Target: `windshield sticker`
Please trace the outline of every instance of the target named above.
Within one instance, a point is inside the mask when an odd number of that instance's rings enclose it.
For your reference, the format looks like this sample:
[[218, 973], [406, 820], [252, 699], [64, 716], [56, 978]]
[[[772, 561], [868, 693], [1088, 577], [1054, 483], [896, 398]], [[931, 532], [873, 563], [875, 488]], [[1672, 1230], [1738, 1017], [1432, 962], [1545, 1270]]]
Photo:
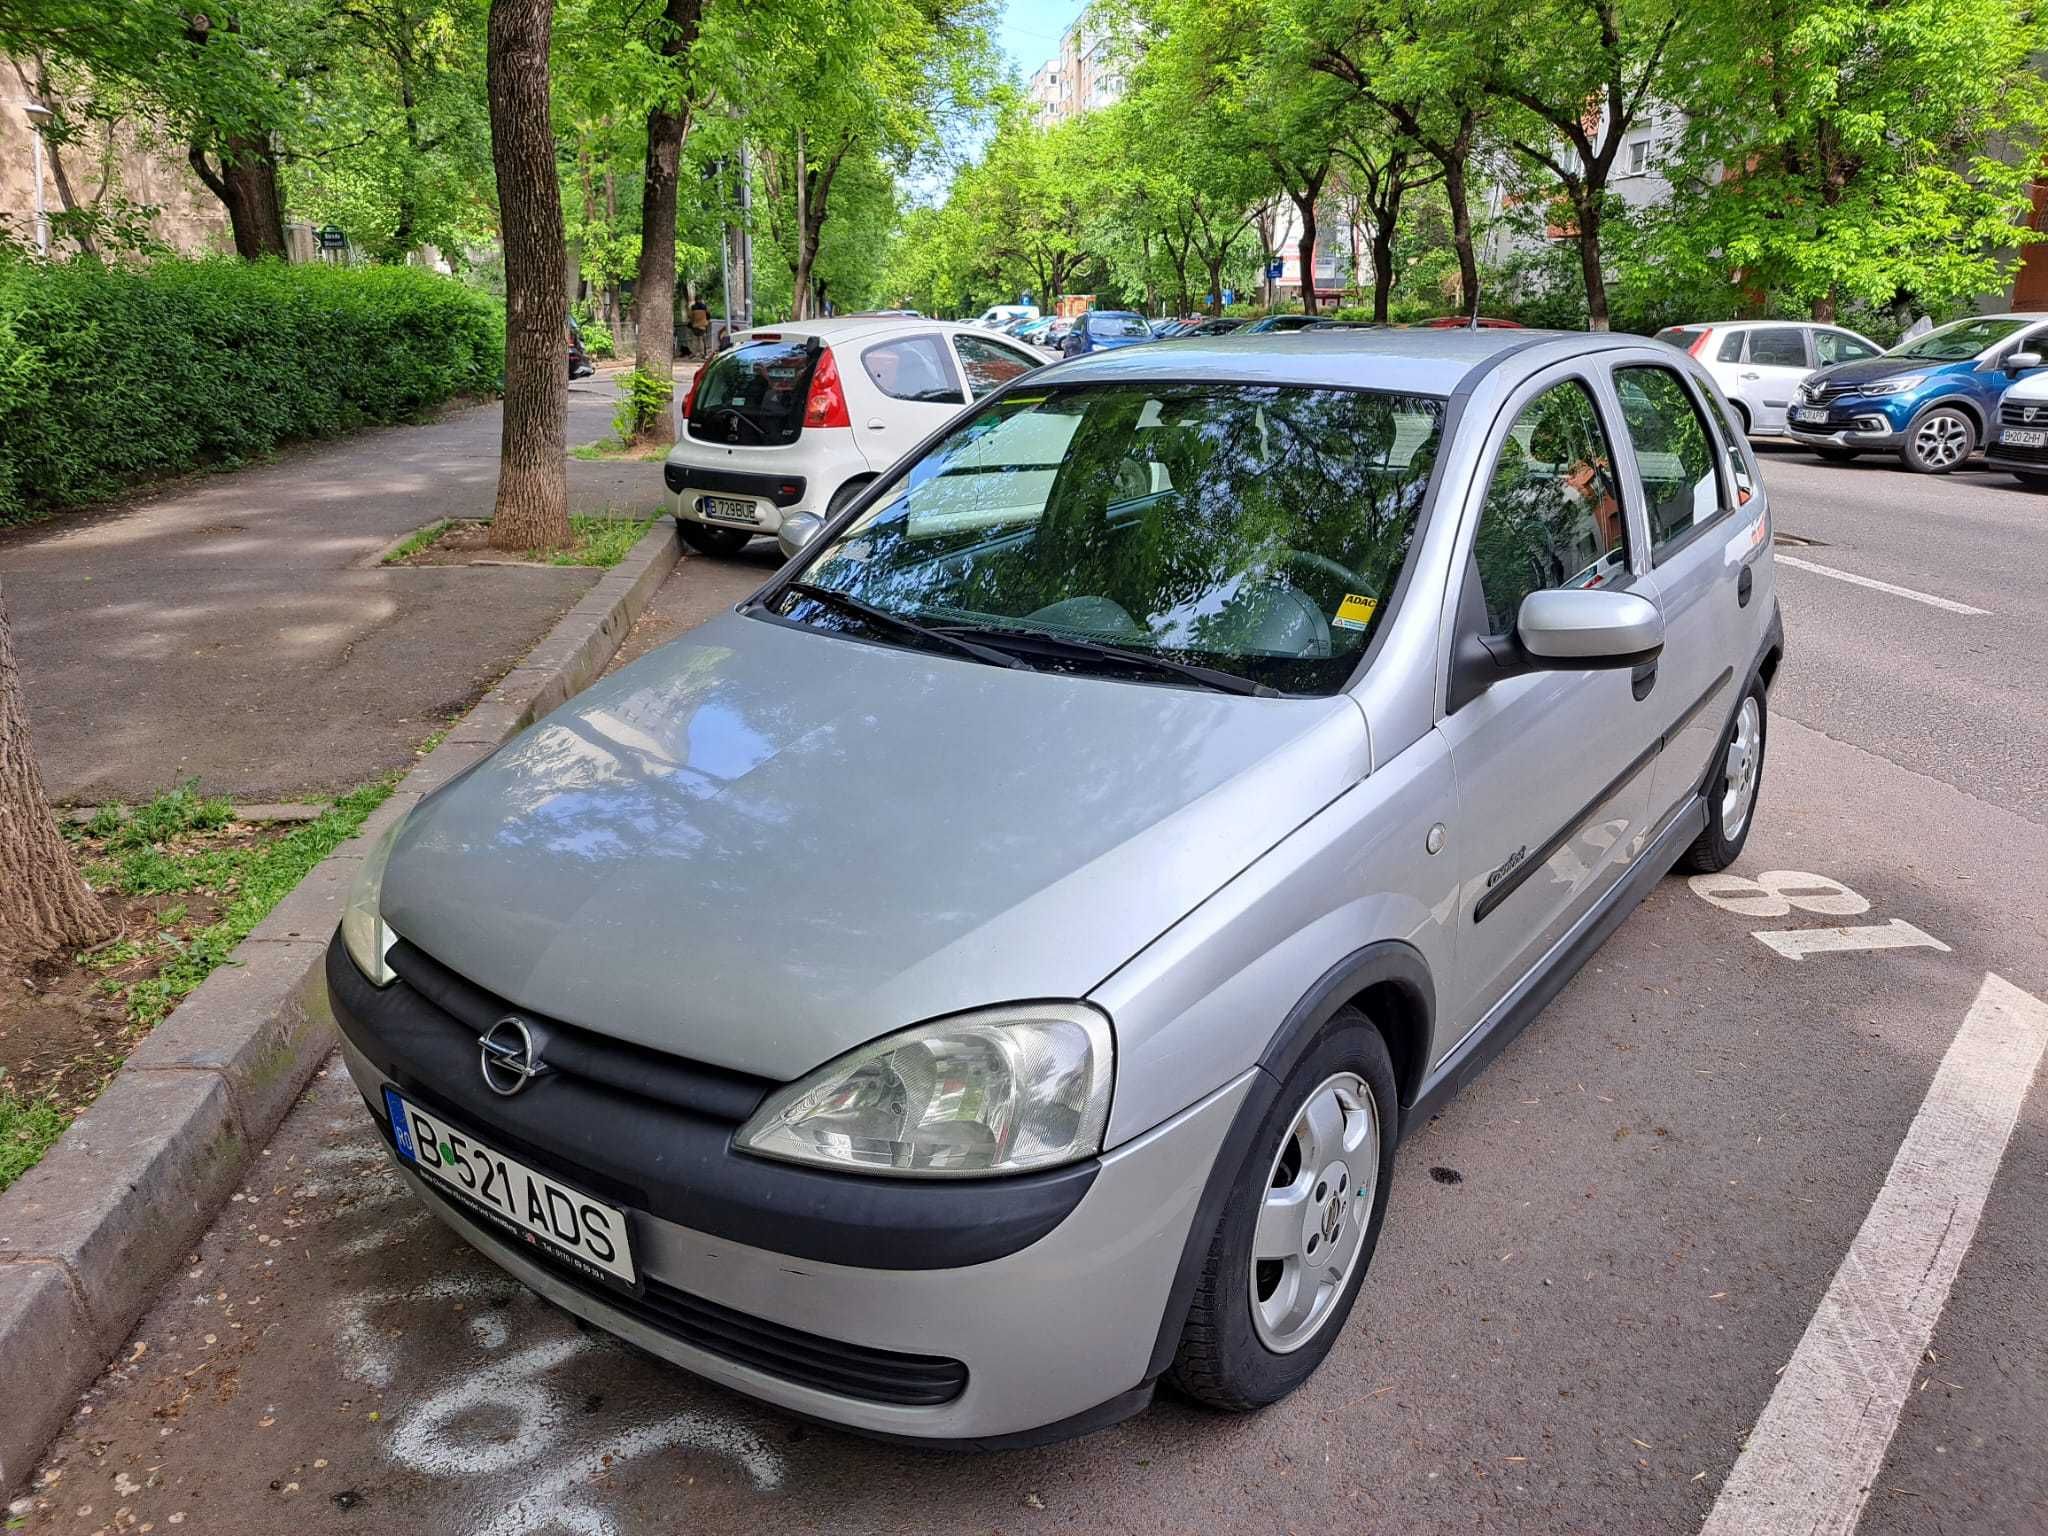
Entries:
[[1332, 622], [1335, 627], [1350, 630], [1364, 630], [1368, 625], [1377, 606], [1376, 599], [1356, 594], [1347, 593], [1339, 605]]

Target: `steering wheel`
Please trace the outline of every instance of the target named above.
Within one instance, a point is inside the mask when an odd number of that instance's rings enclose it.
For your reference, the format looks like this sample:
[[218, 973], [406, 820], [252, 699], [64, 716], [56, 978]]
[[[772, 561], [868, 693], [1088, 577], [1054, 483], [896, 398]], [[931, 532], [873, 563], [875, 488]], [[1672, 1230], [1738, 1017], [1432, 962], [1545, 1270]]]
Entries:
[[706, 422], [722, 416], [727, 417], [745, 429], [755, 442], [766, 442], [766, 432], [762, 425], [747, 416], [733, 406], [719, 406], [702, 413], [701, 419]]
[[1335, 578], [1344, 584], [1345, 593], [1375, 599], [1379, 596], [1376, 586], [1364, 576], [1333, 559], [1314, 551], [1285, 548], [1279, 551], [1279, 565], [1307, 568]]

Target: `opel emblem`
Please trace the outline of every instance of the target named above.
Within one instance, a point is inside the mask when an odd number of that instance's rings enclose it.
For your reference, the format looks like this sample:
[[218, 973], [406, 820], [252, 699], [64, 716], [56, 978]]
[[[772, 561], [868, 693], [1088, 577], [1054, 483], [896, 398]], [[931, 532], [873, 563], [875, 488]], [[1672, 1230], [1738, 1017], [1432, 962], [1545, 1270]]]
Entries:
[[486, 1085], [496, 1093], [507, 1097], [518, 1094], [531, 1080], [551, 1070], [542, 1062], [528, 1025], [518, 1015], [506, 1015], [479, 1037], [481, 1072]]

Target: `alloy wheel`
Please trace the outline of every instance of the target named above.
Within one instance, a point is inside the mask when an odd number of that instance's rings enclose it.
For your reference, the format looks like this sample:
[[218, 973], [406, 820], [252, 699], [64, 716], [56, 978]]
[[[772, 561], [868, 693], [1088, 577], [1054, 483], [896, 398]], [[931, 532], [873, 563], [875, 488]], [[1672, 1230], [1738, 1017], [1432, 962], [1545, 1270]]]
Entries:
[[1722, 836], [1731, 843], [1741, 835], [1752, 809], [1756, 792], [1761, 751], [1762, 723], [1761, 711], [1754, 693], [1743, 698], [1726, 752], [1724, 767], [1724, 789], [1720, 805]]
[[1968, 423], [1953, 411], [1937, 411], [1920, 422], [1914, 433], [1913, 444], [1915, 455], [1922, 464], [1932, 469], [1947, 470], [1962, 462], [1970, 450], [1971, 434]]
[[1359, 1263], [1379, 1178], [1380, 1136], [1377, 1109], [1371, 1090], [1356, 1073], [1333, 1074], [1310, 1092], [1278, 1149], [1262, 1189], [1248, 1278], [1252, 1318], [1260, 1341], [1277, 1353], [1289, 1353], [1308, 1343], [1323, 1327]]

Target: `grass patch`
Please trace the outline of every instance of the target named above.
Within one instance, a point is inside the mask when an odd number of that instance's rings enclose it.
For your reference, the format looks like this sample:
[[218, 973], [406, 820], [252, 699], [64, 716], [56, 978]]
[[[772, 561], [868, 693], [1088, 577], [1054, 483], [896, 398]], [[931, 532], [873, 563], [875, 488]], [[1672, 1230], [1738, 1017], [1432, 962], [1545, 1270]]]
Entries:
[[582, 461], [618, 461], [649, 462], [665, 459], [669, 448], [665, 446], [636, 447], [615, 436], [610, 435], [593, 442], [576, 445], [570, 448], [569, 457]]
[[429, 525], [415, 532], [385, 555], [381, 563], [388, 565], [404, 563], [413, 556], [433, 546], [451, 526], [450, 521], [444, 519]]
[[49, 1099], [27, 1100], [8, 1088], [0, 1087], [0, 1189], [4, 1189], [35, 1164], [62, 1133], [71, 1118]]
[[154, 973], [129, 980], [104, 974], [99, 989], [123, 1004], [132, 1023], [151, 1027], [203, 981], [320, 860], [353, 835], [395, 786], [396, 777], [349, 792], [318, 817], [272, 839], [233, 844], [191, 844], [197, 835], [226, 826], [232, 812], [220, 813], [228, 802], [202, 800], [191, 783], [136, 810], [105, 843], [105, 856], [88, 862], [85, 876], [94, 889], [134, 896], [197, 893], [215, 898], [217, 919], [193, 930], [181, 928], [186, 912], [181, 902], [163, 910], [155, 935], [130, 936], [80, 956], [81, 964], [104, 973], [133, 968], [137, 962], [155, 962]]
[[617, 565], [630, 551], [651, 525], [654, 519], [628, 520], [595, 516], [575, 516], [570, 519], [574, 542], [570, 548], [551, 557], [550, 563], [557, 565], [585, 565], [609, 568]]

